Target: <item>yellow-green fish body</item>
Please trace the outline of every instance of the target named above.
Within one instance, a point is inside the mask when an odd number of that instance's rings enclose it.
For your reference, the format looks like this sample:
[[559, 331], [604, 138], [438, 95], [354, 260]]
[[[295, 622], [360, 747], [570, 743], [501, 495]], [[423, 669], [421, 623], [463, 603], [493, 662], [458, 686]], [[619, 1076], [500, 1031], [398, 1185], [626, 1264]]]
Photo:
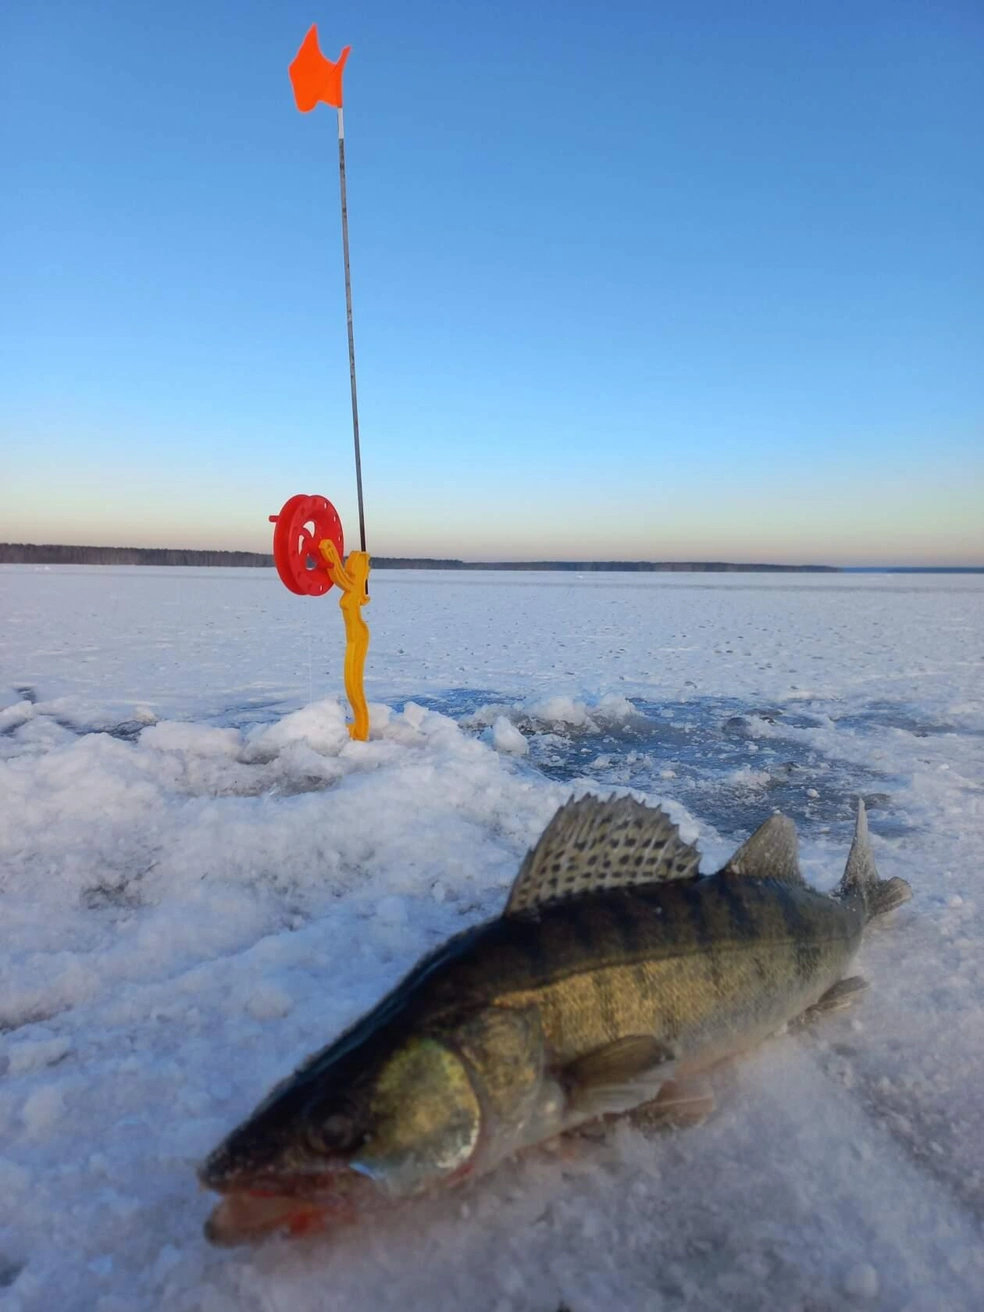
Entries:
[[627, 798], [608, 803], [588, 797], [561, 809], [522, 866], [502, 917], [464, 932], [423, 960], [376, 1008], [284, 1082], [210, 1157], [200, 1173], [205, 1184], [225, 1194], [207, 1229], [216, 1242], [238, 1242], [278, 1228], [303, 1229], [317, 1216], [350, 1217], [489, 1169], [507, 1155], [604, 1114], [626, 1112], [657, 1097], [666, 1087], [754, 1044], [836, 992], [870, 918], [910, 896], [904, 880], [879, 881], [868, 846], [863, 806], [844, 879], [833, 897], [809, 889], [799, 873], [793, 824], [775, 815], [715, 875], [700, 877], [697, 850], [683, 842], [666, 815]]

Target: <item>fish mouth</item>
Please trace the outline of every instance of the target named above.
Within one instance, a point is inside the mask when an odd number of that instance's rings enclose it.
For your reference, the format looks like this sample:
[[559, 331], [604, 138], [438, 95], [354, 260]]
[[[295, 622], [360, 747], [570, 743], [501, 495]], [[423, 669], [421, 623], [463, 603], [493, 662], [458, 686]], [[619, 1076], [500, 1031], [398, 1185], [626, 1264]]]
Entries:
[[282, 1179], [270, 1178], [208, 1186], [223, 1195], [204, 1224], [204, 1236], [214, 1246], [228, 1247], [258, 1243], [275, 1235], [294, 1237], [310, 1236], [353, 1223], [379, 1202], [378, 1191], [369, 1180], [348, 1169], [341, 1169], [320, 1176]]
[[258, 1195], [243, 1190], [225, 1195], [210, 1214], [204, 1225], [204, 1236], [214, 1246], [231, 1247], [258, 1243], [276, 1234], [297, 1237], [326, 1230], [331, 1222], [328, 1212], [311, 1201], [290, 1195]]

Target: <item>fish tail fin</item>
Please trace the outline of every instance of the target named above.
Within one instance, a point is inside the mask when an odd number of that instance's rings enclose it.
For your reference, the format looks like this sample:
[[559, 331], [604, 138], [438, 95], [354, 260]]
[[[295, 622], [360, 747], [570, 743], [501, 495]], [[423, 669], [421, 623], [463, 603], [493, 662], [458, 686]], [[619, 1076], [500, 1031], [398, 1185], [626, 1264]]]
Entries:
[[888, 913], [910, 899], [912, 895], [911, 887], [905, 880], [896, 877], [886, 880], [879, 877], [871, 850], [864, 801], [859, 799], [855, 833], [844, 874], [834, 894], [842, 900], [859, 899], [863, 905], [866, 920]]

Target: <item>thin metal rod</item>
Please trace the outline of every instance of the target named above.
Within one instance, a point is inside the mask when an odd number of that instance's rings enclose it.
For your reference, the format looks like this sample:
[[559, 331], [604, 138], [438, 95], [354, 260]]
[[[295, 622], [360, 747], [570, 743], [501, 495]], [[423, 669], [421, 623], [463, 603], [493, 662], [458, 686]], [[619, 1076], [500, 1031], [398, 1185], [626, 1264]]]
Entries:
[[340, 105], [337, 109], [338, 123], [338, 141], [342, 232], [350, 377], [357, 491], [361, 550], [366, 552], [366, 538], [363, 497], [355, 357], [349, 251], [346, 184], [343, 111]]

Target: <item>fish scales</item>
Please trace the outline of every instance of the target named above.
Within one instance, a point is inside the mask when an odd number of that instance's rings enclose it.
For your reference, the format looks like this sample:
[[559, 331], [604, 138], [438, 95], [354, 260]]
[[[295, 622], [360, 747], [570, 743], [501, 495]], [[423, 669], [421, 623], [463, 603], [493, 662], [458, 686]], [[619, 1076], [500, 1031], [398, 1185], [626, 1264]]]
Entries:
[[[732, 877], [721, 874], [697, 881], [696, 886], [659, 885], [633, 893], [615, 892], [578, 907], [547, 908], [536, 918], [513, 927], [519, 943], [536, 937], [542, 949], [509, 962], [486, 1000], [494, 1005], [539, 1006], [550, 1051], [561, 1061], [627, 1034], [656, 1031], [671, 1040], [703, 1037], [713, 1017], [713, 1033], [726, 1033], [746, 1017], [756, 1022], [781, 1024], [790, 1007], [804, 1010], [834, 983], [860, 941], [861, 919], [826, 896], [773, 881], [757, 881], [738, 895], [721, 893]], [[476, 959], [462, 964], [467, 973], [488, 979], [482, 943], [475, 943]], [[620, 936], [619, 926], [628, 913], [636, 924], [631, 936]], [[580, 921], [580, 934], [569, 933], [573, 922]], [[524, 964], [536, 961], [535, 969], [523, 969]]]
[[911, 893], [904, 880], [879, 880], [869, 848], [863, 804], [844, 877], [831, 896], [808, 888], [798, 869], [794, 826], [780, 815], [765, 822], [716, 875], [698, 875], [699, 855], [664, 814], [627, 798], [604, 802], [586, 797], [561, 809], [523, 863], [502, 917], [461, 933], [425, 958], [369, 1013], [274, 1089], [245, 1123], [227, 1136], [200, 1169], [201, 1181], [224, 1195], [205, 1228], [214, 1243], [247, 1242], [284, 1228], [293, 1233], [360, 1216], [490, 1168], [505, 1156], [604, 1114], [630, 1110], [671, 1091], [669, 1102], [688, 1099], [673, 1082], [745, 1049], [817, 1005], [833, 1005], [853, 989], [843, 979], [868, 920], [902, 903]]
[[491, 1001], [501, 993], [547, 987], [570, 975], [655, 958], [675, 959], [701, 953], [720, 958], [741, 952], [789, 949], [795, 964], [797, 946], [804, 941], [812, 953], [841, 949], [848, 955], [859, 941], [862, 925], [860, 917], [825, 895], [767, 880], [746, 883], [736, 895], [727, 874], [702, 878], [693, 886], [658, 885], [631, 893], [620, 891], [581, 898], [571, 905], [560, 903], [527, 917], [492, 922], [451, 942], [454, 950], [441, 952], [446, 973], [439, 980], [428, 971], [406, 981], [408, 991], [453, 1003]]
[[[700, 878], [693, 887], [669, 883], [629, 892], [621, 890], [560, 902], [511, 921], [500, 920], [466, 931], [423, 962], [380, 1006], [359, 1025], [361, 1041], [386, 1040], [393, 1028], [446, 1023], [481, 1006], [538, 1007], [551, 1058], [564, 1061], [627, 1033], [653, 1030], [659, 1020], [667, 1038], [702, 1034], [703, 1018], [725, 991], [731, 1002], [721, 1011], [718, 1028], [726, 1033], [741, 1016], [773, 1015], [768, 1001], [775, 995], [802, 1011], [823, 992], [856, 945], [861, 921], [831, 899], [771, 881], [742, 881], [739, 891], [722, 892], [733, 880], [727, 874]], [[810, 976], [801, 974], [802, 953], [790, 930], [790, 925], [832, 945], [830, 970], [817, 968]], [[797, 898], [815, 902], [795, 919], [778, 905]], [[607, 1025], [596, 981], [612, 992]], [[718, 982], [715, 987], [708, 977], [711, 960]], [[658, 962], [672, 963], [670, 970], [657, 970]], [[789, 992], [798, 979], [805, 988]]]

